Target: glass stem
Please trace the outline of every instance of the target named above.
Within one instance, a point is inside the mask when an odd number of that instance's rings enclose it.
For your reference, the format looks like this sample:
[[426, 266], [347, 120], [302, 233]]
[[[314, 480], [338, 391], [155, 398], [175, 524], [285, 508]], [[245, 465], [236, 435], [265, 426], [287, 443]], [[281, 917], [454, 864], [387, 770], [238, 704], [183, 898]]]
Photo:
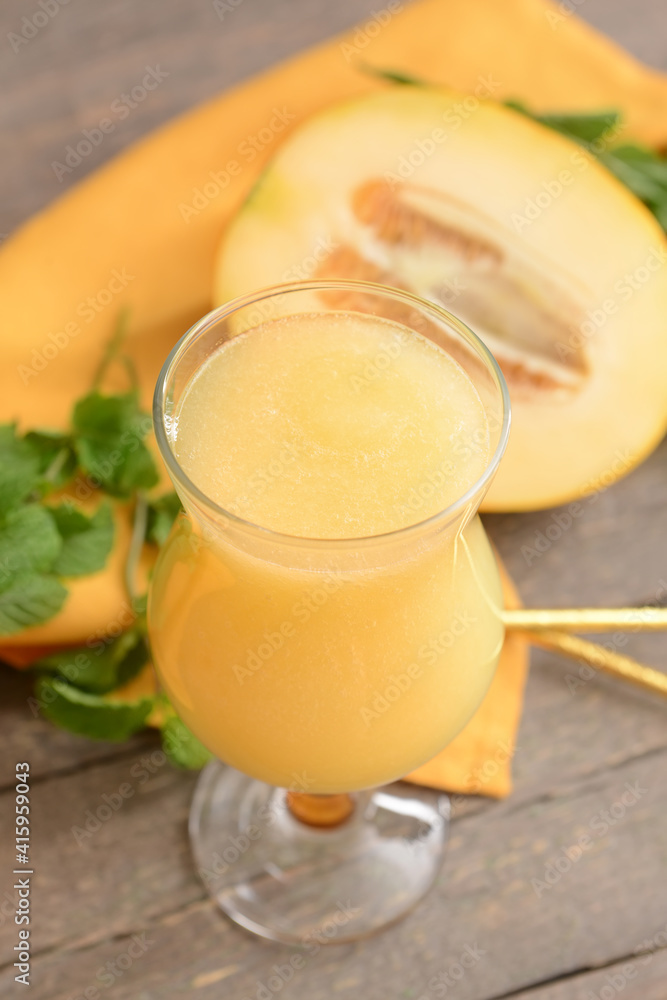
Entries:
[[312, 827], [329, 828], [339, 826], [352, 816], [355, 806], [355, 802], [351, 794], [345, 793], [322, 795], [288, 791], [287, 796], [287, 805], [292, 815], [301, 822]]

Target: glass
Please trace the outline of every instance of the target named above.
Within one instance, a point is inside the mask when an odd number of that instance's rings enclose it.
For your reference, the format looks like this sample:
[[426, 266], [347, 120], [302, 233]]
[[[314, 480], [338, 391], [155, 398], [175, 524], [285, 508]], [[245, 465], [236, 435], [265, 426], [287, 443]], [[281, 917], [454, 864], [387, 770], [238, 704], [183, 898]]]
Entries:
[[[270, 939], [300, 944], [350, 941], [399, 919], [418, 902], [437, 877], [446, 840], [449, 803], [445, 795], [400, 783], [399, 779], [438, 753], [467, 723], [487, 691], [503, 644], [502, 595], [496, 562], [476, 512], [505, 449], [509, 427], [508, 393], [499, 368], [482, 342], [453, 315], [408, 293], [362, 282], [324, 281], [284, 285], [235, 300], [204, 316], [173, 349], [159, 377], [153, 405], [158, 446], [184, 508], [155, 567], [149, 602], [149, 627], [156, 668], [166, 691], [186, 724], [219, 758], [205, 767], [195, 791], [190, 820], [191, 845], [200, 876], [221, 908], [240, 925]], [[358, 538], [314, 539], [286, 535], [249, 522], [213, 502], [184, 474], [173, 448], [179, 405], [193, 377], [225, 342], [267, 320], [302, 313], [344, 312], [392, 320], [436, 343], [466, 370], [482, 402], [491, 440], [483, 475], [448, 508], [419, 521], [419, 510], [433, 483], [409, 483], [415, 523], [384, 534]], [[479, 448], [478, 430], [472, 428], [466, 448]]]

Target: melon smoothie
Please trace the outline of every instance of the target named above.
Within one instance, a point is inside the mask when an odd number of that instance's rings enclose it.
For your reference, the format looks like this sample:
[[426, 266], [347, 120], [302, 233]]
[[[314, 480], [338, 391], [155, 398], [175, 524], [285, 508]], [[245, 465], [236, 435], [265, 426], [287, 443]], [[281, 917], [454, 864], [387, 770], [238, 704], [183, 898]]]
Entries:
[[152, 647], [159, 676], [180, 717], [217, 757], [246, 774], [275, 786], [325, 794], [363, 789], [397, 779], [435, 755], [468, 721], [489, 687], [502, 645], [501, 592], [496, 564], [476, 511], [497, 450], [498, 432], [470, 371], [441, 345], [401, 321], [353, 309], [322, 308], [261, 319], [214, 341], [191, 365], [164, 424], [172, 472], [190, 517], [181, 517], [161, 553], [152, 586], [149, 613]]

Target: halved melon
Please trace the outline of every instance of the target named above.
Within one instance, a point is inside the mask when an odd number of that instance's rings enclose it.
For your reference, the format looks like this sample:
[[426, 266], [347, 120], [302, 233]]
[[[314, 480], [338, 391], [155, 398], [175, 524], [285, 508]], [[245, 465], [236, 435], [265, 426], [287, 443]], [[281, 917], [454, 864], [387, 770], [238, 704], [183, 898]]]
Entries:
[[619, 182], [579, 147], [509, 109], [438, 88], [404, 86], [333, 107], [304, 123], [281, 147], [244, 206], [227, 228], [218, 254], [214, 295], [217, 303], [264, 286], [302, 278], [335, 277], [361, 278], [408, 289], [451, 310], [483, 338], [495, 355], [507, 379], [513, 406], [513, 426], [508, 450], [485, 503], [486, 510], [531, 510], [570, 500], [605, 486], [637, 464], [660, 441], [667, 422], [667, 242], [655, 219]]

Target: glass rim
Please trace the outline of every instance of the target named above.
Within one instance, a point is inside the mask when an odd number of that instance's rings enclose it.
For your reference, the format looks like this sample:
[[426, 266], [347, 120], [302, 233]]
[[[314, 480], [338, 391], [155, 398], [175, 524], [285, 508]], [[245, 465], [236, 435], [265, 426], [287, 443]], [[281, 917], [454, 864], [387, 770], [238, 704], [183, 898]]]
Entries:
[[[205, 508], [247, 532], [278, 543], [333, 548], [394, 541], [449, 521], [462, 512], [472, 499], [486, 487], [496, 471], [507, 445], [511, 420], [510, 397], [505, 379], [496, 359], [481, 338], [459, 319], [442, 307], [410, 292], [371, 282], [342, 279], [325, 279], [293, 282], [265, 287], [248, 294], [236, 297], [210, 311], [188, 329], [171, 350], [160, 371], [153, 396], [153, 426], [160, 454], [172, 479]], [[422, 520], [382, 533], [349, 537], [323, 538], [283, 533], [248, 520], [228, 510], [207, 496], [189, 477], [176, 458], [165, 424], [165, 406], [169, 387], [176, 369], [190, 346], [217, 323], [241, 309], [281, 295], [296, 292], [311, 292], [340, 289], [366, 292], [407, 303], [453, 328], [481, 358], [500, 392], [502, 419], [497, 445], [483, 472], [460, 497], [450, 505]]]

